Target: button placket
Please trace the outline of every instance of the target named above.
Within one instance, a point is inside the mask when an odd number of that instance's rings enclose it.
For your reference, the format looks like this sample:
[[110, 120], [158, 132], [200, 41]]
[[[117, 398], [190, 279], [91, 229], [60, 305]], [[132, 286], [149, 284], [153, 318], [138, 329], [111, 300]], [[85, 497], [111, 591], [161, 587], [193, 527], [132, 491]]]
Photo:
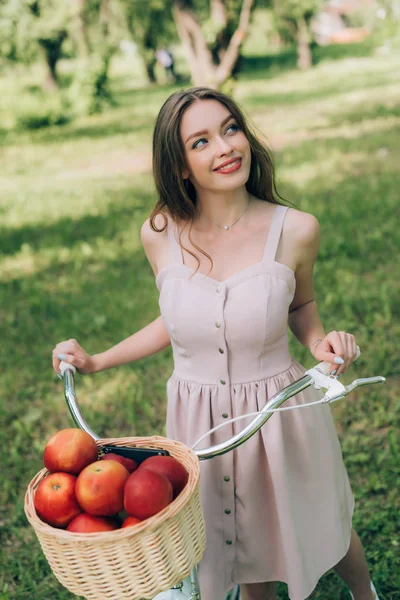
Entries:
[[[218, 296], [216, 318], [214, 323], [217, 334], [216, 347], [216, 351], [218, 351], [218, 363], [221, 367], [218, 383], [219, 390], [218, 395], [218, 406], [221, 416], [221, 421], [231, 416], [231, 395], [227, 348], [225, 338], [225, 321], [224, 312], [227, 290], [221, 285], [217, 285], [215, 289], [216, 296]], [[225, 545], [226, 560], [229, 568], [233, 568], [235, 553], [236, 529], [234, 506], [234, 487], [233, 454], [228, 453], [221, 457], [221, 480], [223, 536], [223, 541]], [[227, 432], [224, 438], [233, 435], [233, 425], [224, 428]]]

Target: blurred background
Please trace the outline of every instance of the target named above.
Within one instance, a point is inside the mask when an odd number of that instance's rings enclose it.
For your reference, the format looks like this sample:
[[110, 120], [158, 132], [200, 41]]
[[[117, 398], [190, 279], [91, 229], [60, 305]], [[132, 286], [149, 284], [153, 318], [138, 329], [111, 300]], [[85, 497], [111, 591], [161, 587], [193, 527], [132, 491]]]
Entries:
[[[89, 353], [101, 352], [158, 317], [158, 293], [140, 242], [140, 228], [156, 200], [151, 174], [151, 135], [160, 106], [173, 91], [196, 84], [217, 87], [233, 95], [273, 149], [280, 193], [297, 207], [314, 214], [320, 221], [322, 233], [321, 251], [315, 271], [316, 295], [325, 328], [353, 332], [362, 350], [361, 358], [344, 377], [346, 383], [357, 376], [385, 375], [386, 385], [363, 390], [332, 407], [356, 501], [354, 525], [363, 541], [375, 584], [383, 600], [400, 599], [399, 500], [400, 457], [398, 384], [399, 288], [399, 254], [400, 4], [390, 0], [188, 0], [0, 0], [0, 443], [2, 471], [0, 486], [0, 600], [61, 600], [73, 598], [53, 577], [23, 510], [25, 488], [42, 466], [43, 445], [55, 431], [73, 425], [63, 399], [63, 387], [51, 368], [51, 351], [58, 341], [75, 337]], [[89, 424], [103, 437], [165, 434], [166, 383], [173, 366], [169, 348], [155, 356], [115, 370], [76, 379], [78, 396]], [[322, 578], [312, 597], [325, 600], [348, 599], [349, 593], [332, 572]], [[312, 356], [291, 337], [291, 353], [307, 367], [312, 366]], [[279, 599], [287, 599], [286, 585], [279, 585]]]

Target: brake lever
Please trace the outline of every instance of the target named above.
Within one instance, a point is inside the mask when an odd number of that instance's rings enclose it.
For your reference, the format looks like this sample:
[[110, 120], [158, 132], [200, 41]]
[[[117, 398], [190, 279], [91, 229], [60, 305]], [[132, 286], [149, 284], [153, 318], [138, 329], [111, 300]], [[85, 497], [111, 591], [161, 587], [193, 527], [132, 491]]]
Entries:
[[[323, 399], [324, 403], [331, 403], [342, 399], [351, 392], [358, 387], [373, 384], [380, 383], [384, 383], [387, 378], [380, 376], [368, 378], [360, 378], [355, 380], [350, 384], [346, 386], [339, 385], [343, 388], [343, 391], [335, 385], [333, 383], [327, 391]], [[336, 390], [338, 393], [334, 394]]]
[[386, 380], [386, 378], [381, 376], [375, 376], [377, 377], [355, 379], [352, 383], [347, 386], [346, 387], [346, 393], [349, 393], [358, 387], [360, 387], [366, 385], [374, 384], [379, 383], [384, 383]]

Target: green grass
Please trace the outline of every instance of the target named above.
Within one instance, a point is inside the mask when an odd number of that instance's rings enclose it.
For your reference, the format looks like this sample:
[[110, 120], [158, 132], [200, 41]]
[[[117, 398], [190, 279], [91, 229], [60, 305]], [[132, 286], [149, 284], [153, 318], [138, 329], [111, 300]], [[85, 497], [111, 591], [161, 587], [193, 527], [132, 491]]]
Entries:
[[[158, 314], [157, 289], [140, 244], [139, 231], [155, 200], [149, 168], [152, 125], [161, 104], [173, 88], [167, 85], [156, 88], [132, 87], [131, 75], [115, 70], [113, 84], [118, 104], [101, 115], [79, 119], [67, 125], [25, 133], [6, 128], [0, 148], [0, 340], [0, 396], [1, 400], [0, 431], [2, 474], [1, 493], [0, 600], [65, 600], [73, 597], [53, 577], [22, 509], [26, 485], [41, 467], [45, 440], [58, 429], [71, 426], [60, 383], [51, 370], [51, 349], [61, 340], [75, 336], [89, 352], [99, 352], [144, 326]], [[234, 93], [275, 151], [280, 189], [297, 207], [315, 214], [321, 223], [322, 241], [316, 272], [316, 293], [325, 328], [353, 331], [363, 352], [359, 362], [344, 379], [348, 381], [357, 376], [385, 375], [388, 379], [384, 387], [364, 389], [332, 407], [356, 501], [354, 524], [363, 541], [375, 583], [384, 600], [396, 600], [400, 591], [399, 520], [400, 503], [396, 489], [400, 476], [398, 379], [399, 285], [397, 266], [400, 180], [398, 175], [400, 114], [398, 73], [399, 55], [381, 57], [373, 55], [320, 61], [310, 73], [270, 70], [259, 64], [256, 71], [243, 73]], [[76, 380], [81, 405], [92, 427], [105, 436], [165, 434], [165, 383], [173, 366], [170, 349], [126, 367]], [[350, 597], [332, 572], [321, 579], [313, 597], [326, 600]], [[9, 73], [0, 83], [9, 95], [4, 100], [9, 107], [34, 81], [31, 75], [16, 82]], [[292, 353], [307, 366], [312, 366], [311, 356], [291, 338]], [[285, 586], [281, 585], [280, 600], [287, 598]]]

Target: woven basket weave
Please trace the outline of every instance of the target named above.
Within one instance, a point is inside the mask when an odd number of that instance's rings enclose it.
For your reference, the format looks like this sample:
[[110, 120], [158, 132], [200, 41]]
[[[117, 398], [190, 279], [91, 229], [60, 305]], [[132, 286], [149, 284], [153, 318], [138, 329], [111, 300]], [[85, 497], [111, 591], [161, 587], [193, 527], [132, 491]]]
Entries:
[[122, 446], [165, 449], [185, 466], [189, 474], [188, 483], [173, 502], [157, 514], [135, 526], [107, 532], [84, 534], [54, 528], [40, 520], [34, 508], [34, 496], [39, 482], [49, 474], [46, 469], [41, 470], [29, 484], [25, 497], [25, 514], [33, 527], [52, 570], [59, 582], [71, 592], [88, 600], [140, 600], [152, 598], [158, 593], [171, 587], [187, 576], [202, 557], [205, 547], [205, 527], [200, 499], [199, 484], [200, 471], [198, 458], [193, 451], [181, 443], [159, 436], [148, 437], [103, 439], [97, 442], [100, 447], [107, 444]]

